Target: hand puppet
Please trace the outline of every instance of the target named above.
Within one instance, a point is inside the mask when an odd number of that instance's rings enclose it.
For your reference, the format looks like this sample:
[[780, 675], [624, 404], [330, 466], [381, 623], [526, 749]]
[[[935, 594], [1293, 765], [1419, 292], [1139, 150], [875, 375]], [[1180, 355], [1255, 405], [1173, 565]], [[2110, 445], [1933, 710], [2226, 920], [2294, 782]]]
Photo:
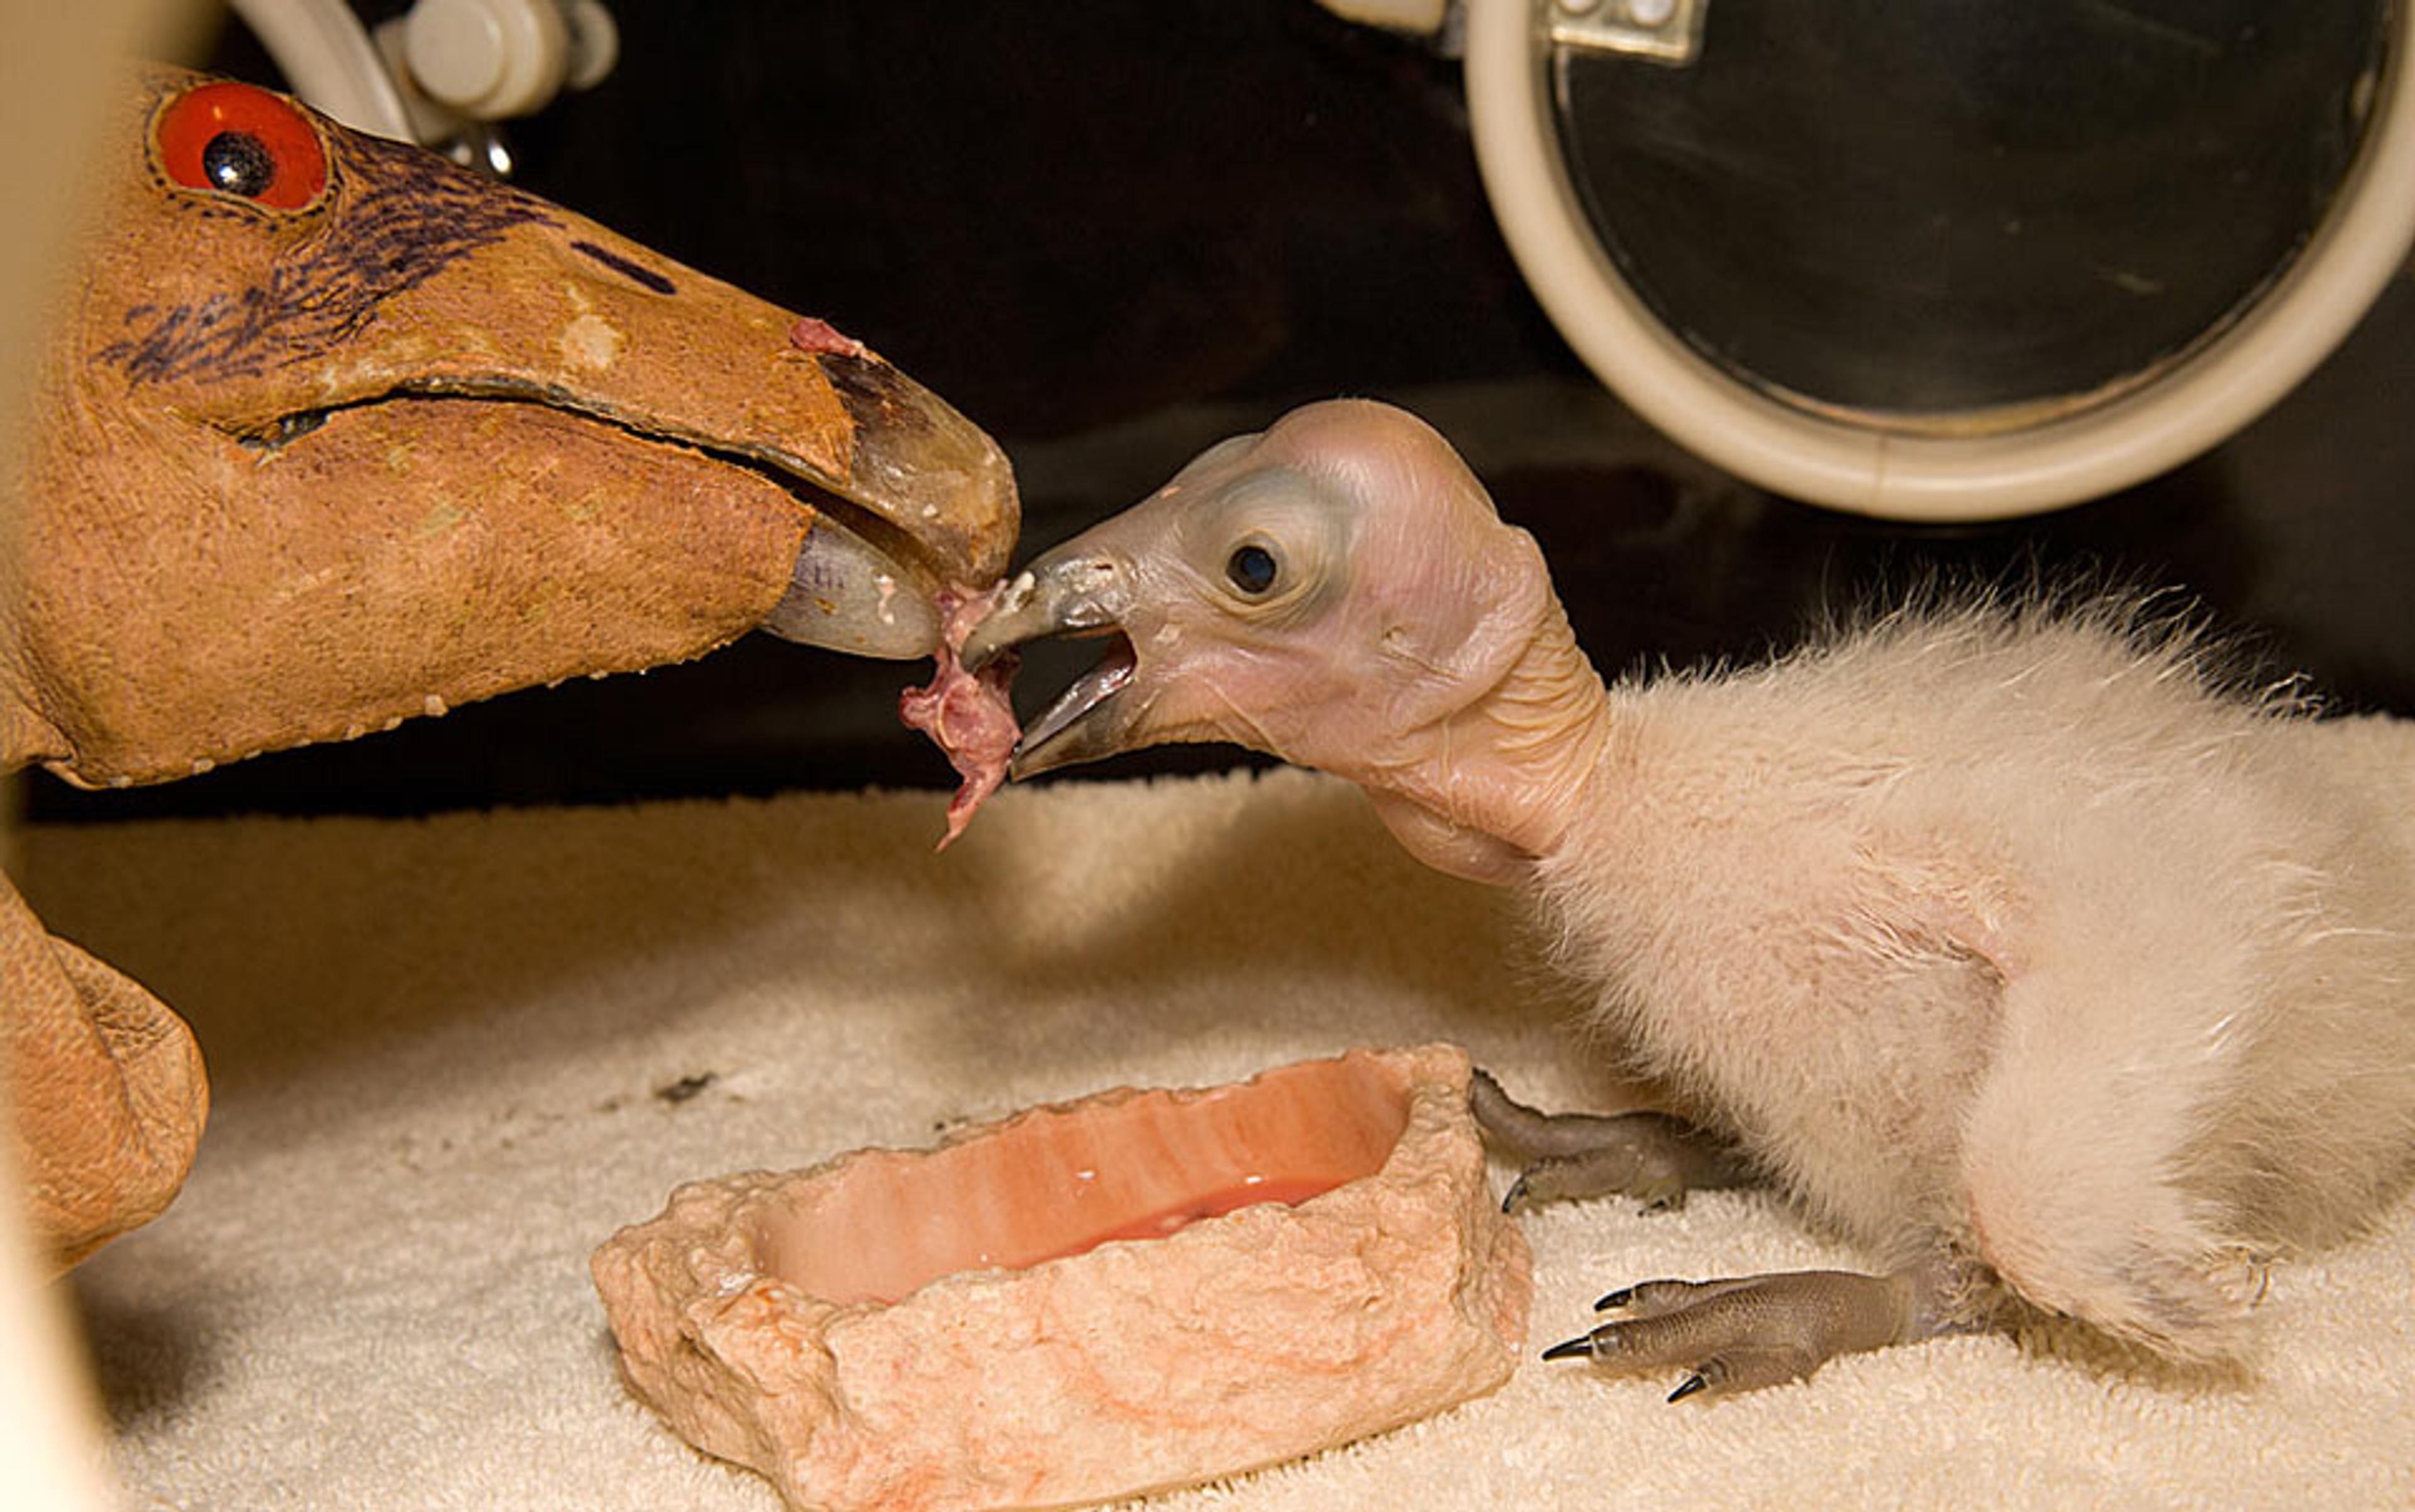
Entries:
[[[127, 87], [71, 276], [55, 293], [30, 421], [8, 457], [12, 511], [0, 622], [0, 752], [82, 786], [120, 786], [174, 779], [266, 750], [365, 734], [506, 690], [690, 659], [756, 628], [848, 652], [910, 659], [935, 651], [941, 594], [994, 580], [1014, 541], [1019, 508], [1007, 461], [979, 428], [856, 341], [677, 264], [567, 211], [411, 147], [347, 132], [280, 94], [160, 68]], [[0, 1025], [37, 1232], [63, 1265], [160, 1210], [183, 1180], [204, 1114], [203, 1072], [187, 1027], [148, 992], [44, 929], [16, 892], [0, 886]]]
[[1604, 684], [1574, 641], [1533, 539], [1500, 520], [1482, 487], [1439, 435], [1387, 406], [1318, 404], [1203, 453], [1152, 498], [1041, 556], [1011, 582], [963, 648], [968, 666], [1042, 635], [1105, 636], [1109, 654], [1028, 726], [1014, 760], [1017, 776], [1164, 741], [1228, 740], [1355, 780], [1411, 851], [1448, 872], [1531, 889], [1565, 966], [1595, 990], [1594, 1016], [1689, 1117], [1547, 1118], [1479, 1082], [1477, 1111], [1508, 1144], [1540, 1159], [1512, 1199], [1623, 1189], [1658, 1199], [1748, 1173], [1870, 1254], [1872, 1270], [1643, 1282], [1602, 1299], [1615, 1317], [1550, 1353], [1683, 1372], [1676, 1395], [1718, 1394], [1803, 1377], [1838, 1354], [2057, 1314], [2181, 1363], [2239, 1357], [2268, 1259], [2351, 1234], [2403, 1190], [2415, 1162], [2415, 726], [2381, 718], [2318, 720], [2288, 693], [2226, 686], [2202, 639], [2117, 602], [1943, 604], [1895, 612], [1762, 667]]

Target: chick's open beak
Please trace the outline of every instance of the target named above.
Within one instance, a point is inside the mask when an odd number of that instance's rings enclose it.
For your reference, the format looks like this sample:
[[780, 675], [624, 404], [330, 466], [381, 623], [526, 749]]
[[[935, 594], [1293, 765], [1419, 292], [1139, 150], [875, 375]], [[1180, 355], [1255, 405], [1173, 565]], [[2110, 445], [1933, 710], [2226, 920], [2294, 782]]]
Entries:
[[1060, 636], [1097, 637], [1108, 641], [1105, 657], [1076, 680], [1028, 726], [1015, 749], [1010, 771], [1017, 780], [1061, 767], [1102, 758], [1148, 743], [1138, 736], [1148, 699], [1132, 686], [1140, 666], [1123, 623], [1132, 599], [1131, 574], [1119, 558], [1077, 539], [1042, 555], [1017, 576], [967, 638], [960, 653], [965, 666], [975, 671], [999, 654], [1035, 640]]

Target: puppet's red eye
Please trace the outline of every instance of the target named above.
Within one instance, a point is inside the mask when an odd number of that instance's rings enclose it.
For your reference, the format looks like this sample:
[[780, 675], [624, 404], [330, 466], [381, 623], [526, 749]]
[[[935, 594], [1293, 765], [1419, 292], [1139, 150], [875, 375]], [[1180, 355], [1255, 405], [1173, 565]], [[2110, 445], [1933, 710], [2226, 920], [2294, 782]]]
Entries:
[[315, 127], [289, 99], [248, 84], [220, 82], [197, 87], [170, 103], [158, 121], [157, 138], [162, 162], [171, 178], [187, 187], [224, 192], [278, 209], [298, 209], [317, 199], [326, 181], [325, 153]]

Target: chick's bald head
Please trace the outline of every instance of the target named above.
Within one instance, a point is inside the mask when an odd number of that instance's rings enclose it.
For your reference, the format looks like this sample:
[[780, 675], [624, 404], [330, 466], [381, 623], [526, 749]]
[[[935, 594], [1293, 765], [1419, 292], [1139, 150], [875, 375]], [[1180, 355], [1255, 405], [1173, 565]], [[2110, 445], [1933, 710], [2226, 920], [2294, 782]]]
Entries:
[[1485, 696], [1520, 656], [1552, 605], [1548, 574], [1531, 537], [1501, 521], [1484, 489], [1442, 436], [1406, 412], [1371, 401], [1342, 400], [1295, 410], [1262, 433], [1235, 437], [1207, 450], [1148, 499], [1041, 556], [1007, 591], [965, 648], [968, 664], [1042, 635], [1087, 634], [1109, 638], [1108, 656], [1032, 723], [1016, 755], [1018, 775], [1160, 743], [1225, 740], [1359, 781], [1415, 757], [1434, 726]]

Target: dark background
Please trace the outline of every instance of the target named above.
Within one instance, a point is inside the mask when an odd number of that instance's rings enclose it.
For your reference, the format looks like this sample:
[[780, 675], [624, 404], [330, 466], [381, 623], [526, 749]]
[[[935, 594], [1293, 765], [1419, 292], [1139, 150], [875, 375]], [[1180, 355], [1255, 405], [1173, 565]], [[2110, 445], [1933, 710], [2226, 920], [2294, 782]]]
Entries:
[[[1518, 277], [1481, 195], [1454, 62], [1426, 44], [1347, 25], [1304, 0], [1113, 0], [989, 6], [870, 0], [676, 5], [623, 2], [622, 62], [607, 82], [509, 130], [523, 184], [701, 269], [859, 335], [998, 436], [1019, 466], [1027, 556], [1148, 492], [1197, 448], [1304, 400], [1349, 392], [1407, 402], [1441, 425], [1492, 485], [1504, 514], [1540, 536], [1581, 636], [1605, 672], [1761, 655], [1795, 640], [1820, 617], [1940, 570], [1983, 576], [2089, 570], [2186, 588], [2278, 666], [2302, 670], [2342, 709], [2415, 711], [2415, 292], [2400, 278], [2346, 346], [2277, 410], [2210, 456], [2117, 497], [2024, 521], [1949, 529], [1881, 523], [1789, 502], [1728, 478], [1654, 438], [1597, 386], [1552, 332]], [[82, 795], [41, 773], [17, 778], [34, 819], [262, 811], [406, 813], [470, 806], [953, 783], [938, 754], [894, 723], [894, 694], [922, 666], [854, 662], [756, 636], [693, 665], [503, 697], [354, 743], [274, 755], [153, 789]], [[1088, 771], [1090, 777], [1223, 766], [1241, 758], [1218, 748], [1143, 754]], [[221, 41], [214, 67], [276, 83], [274, 69], [239, 30]], [[1041, 666], [1025, 676], [1022, 702], [1055, 685]]]

